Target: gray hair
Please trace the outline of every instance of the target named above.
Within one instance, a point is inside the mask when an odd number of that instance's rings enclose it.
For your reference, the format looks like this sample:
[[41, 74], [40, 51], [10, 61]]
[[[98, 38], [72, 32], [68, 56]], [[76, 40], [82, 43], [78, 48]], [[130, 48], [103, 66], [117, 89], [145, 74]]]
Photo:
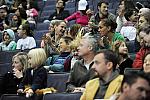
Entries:
[[96, 53], [100, 50], [99, 41], [98, 43], [98, 38], [97, 38], [93, 35], [90, 33], [86, 33], [82, 38], [82, 39], [86, 39], [89, 43], [91, 47], [92, 45], [92, 50], [95, 54]]

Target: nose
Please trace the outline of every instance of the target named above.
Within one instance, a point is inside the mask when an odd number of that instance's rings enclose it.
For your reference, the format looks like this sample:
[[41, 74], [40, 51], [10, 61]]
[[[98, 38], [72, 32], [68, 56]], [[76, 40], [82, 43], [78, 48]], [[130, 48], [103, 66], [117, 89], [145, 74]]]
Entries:
[[91, 68], [95, 69], [95, 64], [93, 64]]
[[146, 91], [143, 91], [142, 94], [143, 99], [145, 99], [147, 95]]
[[12, 63], [12, 67], [15, 67], [14, 64], [15, 63]]

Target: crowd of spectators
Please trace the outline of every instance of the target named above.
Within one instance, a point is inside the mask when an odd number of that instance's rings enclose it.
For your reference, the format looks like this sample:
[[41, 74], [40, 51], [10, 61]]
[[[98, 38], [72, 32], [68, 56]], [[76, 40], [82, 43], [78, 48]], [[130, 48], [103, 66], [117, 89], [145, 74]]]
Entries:
[[[122, 100], [150, 100], [150, 10], [147, 6], [133, 0], [118, 0], [119, 7], [116, 7], [116, 13], [111, 13], [109, 10], [109, 0], [100, 0], [97, 4], [97, 12], [90, 8], [89, 0], [56, 0], [54, 12], [49, 15], [48, 19], [44, 19], [42, 23], [45, 24], [49, 24], [48, 31], [40, 37], [40, 42], [38, 45], [35, 36], [40, 33], [36, 33], [37, 27], [39, 23], [40, 13], [44, 10], [40, 7], [38, 7], [38, 0], [13, 0], [9, 2], [9, 0], [0, 0], [0, 52], [11, 51], [17, 51], [19, 52], [12, 57], [12, 70], [9, 72], [2, 75], [0, 90], [0, 95], [5, 94], [26, 94], [26, 98], [30, 98], [40, 90], [47, 88], [47, 73], [69, 73], [69, 77], [66, 83], [66, 93], [76, 93], [81, 92], [82, 94], [80, 100], [94, 100], [99, 99]], [[77, 2], [77, 10], [71, 14], [65, 7], [68, 2]], [[71, 20], [75, 20], [75, 24], [70, 24]], [[24, 53], [26, 49], [28, 52]]]

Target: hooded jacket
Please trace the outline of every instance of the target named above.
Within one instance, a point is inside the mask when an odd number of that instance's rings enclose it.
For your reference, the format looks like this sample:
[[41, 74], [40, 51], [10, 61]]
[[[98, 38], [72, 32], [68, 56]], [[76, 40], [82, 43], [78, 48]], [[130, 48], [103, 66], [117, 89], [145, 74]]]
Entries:
[[[3, 34], [2, 37], [3, 35], [3, 40], [0, 44], [0, 48], [2, 51], [11, 50], [15, 50], [16, 48], [15, 35], [13, 31], [14, 30], [9, 29], [5, 29], [7, 30], [4, 30], [2, 34]], [[4, 37], [4, 33], [7, 32], [10, 38], [10, 41], [7, 45], [5, 42]]]

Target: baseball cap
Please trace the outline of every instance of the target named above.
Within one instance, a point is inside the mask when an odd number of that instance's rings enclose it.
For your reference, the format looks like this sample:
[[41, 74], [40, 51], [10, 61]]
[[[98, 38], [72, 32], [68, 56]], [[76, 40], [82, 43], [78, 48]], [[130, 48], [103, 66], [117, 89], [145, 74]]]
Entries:
[[87, 7], [88, 3], [86, 0], [80, 0], [78, 4], [78, 10], [86, 10], [86, 5]]

